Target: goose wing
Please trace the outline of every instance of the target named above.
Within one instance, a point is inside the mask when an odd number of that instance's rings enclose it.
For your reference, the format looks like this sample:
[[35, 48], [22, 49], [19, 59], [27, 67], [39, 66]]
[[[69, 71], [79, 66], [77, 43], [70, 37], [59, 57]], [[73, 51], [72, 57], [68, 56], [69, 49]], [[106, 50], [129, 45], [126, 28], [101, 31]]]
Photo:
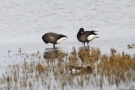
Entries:
[[87, 40], [90, 41], [94, 39], [94, 38], [98, 38], [96, 33], [94, 32], [98, 32], [93, 30], [91, 31], [86, 31], [85, 34], [87, 36]]
[[87, 36], [92, 35], [96, 35], [98, 34], [94, 32], [98, 32], [94, 30], [91, 31], [86, 31], [83, 33]]
[[44, 38], [44, 42], [45, 41], [48, 43], [56, 43], [57, 39], [61, 38], [60, 37], [60, 35], [56, 33], [50, 32], [51, 33], [47, 33], [45, 34], [43, 40]]

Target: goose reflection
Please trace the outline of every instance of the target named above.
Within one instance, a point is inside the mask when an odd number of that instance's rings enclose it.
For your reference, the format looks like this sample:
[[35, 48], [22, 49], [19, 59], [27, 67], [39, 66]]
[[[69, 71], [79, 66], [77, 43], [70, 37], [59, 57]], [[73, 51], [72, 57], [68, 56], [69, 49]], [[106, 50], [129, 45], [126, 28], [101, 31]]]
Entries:
[[62, 50], [58, 48], [56, 49], [50, 48], [46, 48], [44, 54], [43, 55], [44, 59], [48, 59], [47, 60], [51, 59], [52, 60], [60, 58], [58, 59], [62, 58], [61, 59], [66, 57], [67, 55], [67, 53]]

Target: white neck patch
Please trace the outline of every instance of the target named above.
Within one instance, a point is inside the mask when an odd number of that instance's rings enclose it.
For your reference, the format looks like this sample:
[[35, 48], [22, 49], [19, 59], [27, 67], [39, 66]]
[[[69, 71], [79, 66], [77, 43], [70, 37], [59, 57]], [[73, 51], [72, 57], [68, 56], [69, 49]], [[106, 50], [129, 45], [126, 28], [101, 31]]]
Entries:
[[67, 37], [63, 37], [59, 39], [58, 39], [56, 43], [58, 44], [64, 40], [68, 38]]

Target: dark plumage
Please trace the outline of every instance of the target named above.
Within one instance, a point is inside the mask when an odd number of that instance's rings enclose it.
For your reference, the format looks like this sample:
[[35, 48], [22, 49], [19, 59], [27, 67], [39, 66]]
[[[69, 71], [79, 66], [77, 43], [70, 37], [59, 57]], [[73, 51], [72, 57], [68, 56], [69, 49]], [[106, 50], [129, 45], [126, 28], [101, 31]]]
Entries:
[[47, 33], [45, 33], [42, 37], [42, 39], [46, 44], [51, 43], [53, 44], [53, 48], [55, 48], [55, 44], [57, 44], [66, 39], [68, 37], [65, 35], [59, 34], [51, 32]]
[[90, 31], [84, 31], [83, 27], [82, 29], [81, 27], [77, 34], [77, 37], [78, 41], [82, 42], [83, 44], [84, 42], [84, 46], [85, 48], [85, 43], [86, 41], [88, 46], [89, 46], [89, 42], [94, 39], [97, 38], [98, 38], [96, 33], [94, 32], [98, 32], [94, 30]]

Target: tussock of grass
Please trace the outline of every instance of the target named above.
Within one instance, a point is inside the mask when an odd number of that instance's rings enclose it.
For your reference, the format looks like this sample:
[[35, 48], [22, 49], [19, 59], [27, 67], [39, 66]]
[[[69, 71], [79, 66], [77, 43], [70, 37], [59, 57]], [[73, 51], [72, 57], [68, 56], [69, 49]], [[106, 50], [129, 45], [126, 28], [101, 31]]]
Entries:
[[[83, 48], [79, 50], [78, 55], [82, 62], [82, 64], [86, 65], [86, 64], [91, 64], [91, 65], [94, 65], [95, 62], [97, 61], [99, 58], [100, 57], [100, 53], [101, 53], [99, 48], [95, 49], [95, 48], [89, 49], [89, 48], [87, 49], [86, 48]], [[83, 66], [83, 65], [82, 66]]]
[[78, 61], [77, 52], [74, 46], [73, 49], [69, 56], [69, 65], [74, 66], [78, 66]]

